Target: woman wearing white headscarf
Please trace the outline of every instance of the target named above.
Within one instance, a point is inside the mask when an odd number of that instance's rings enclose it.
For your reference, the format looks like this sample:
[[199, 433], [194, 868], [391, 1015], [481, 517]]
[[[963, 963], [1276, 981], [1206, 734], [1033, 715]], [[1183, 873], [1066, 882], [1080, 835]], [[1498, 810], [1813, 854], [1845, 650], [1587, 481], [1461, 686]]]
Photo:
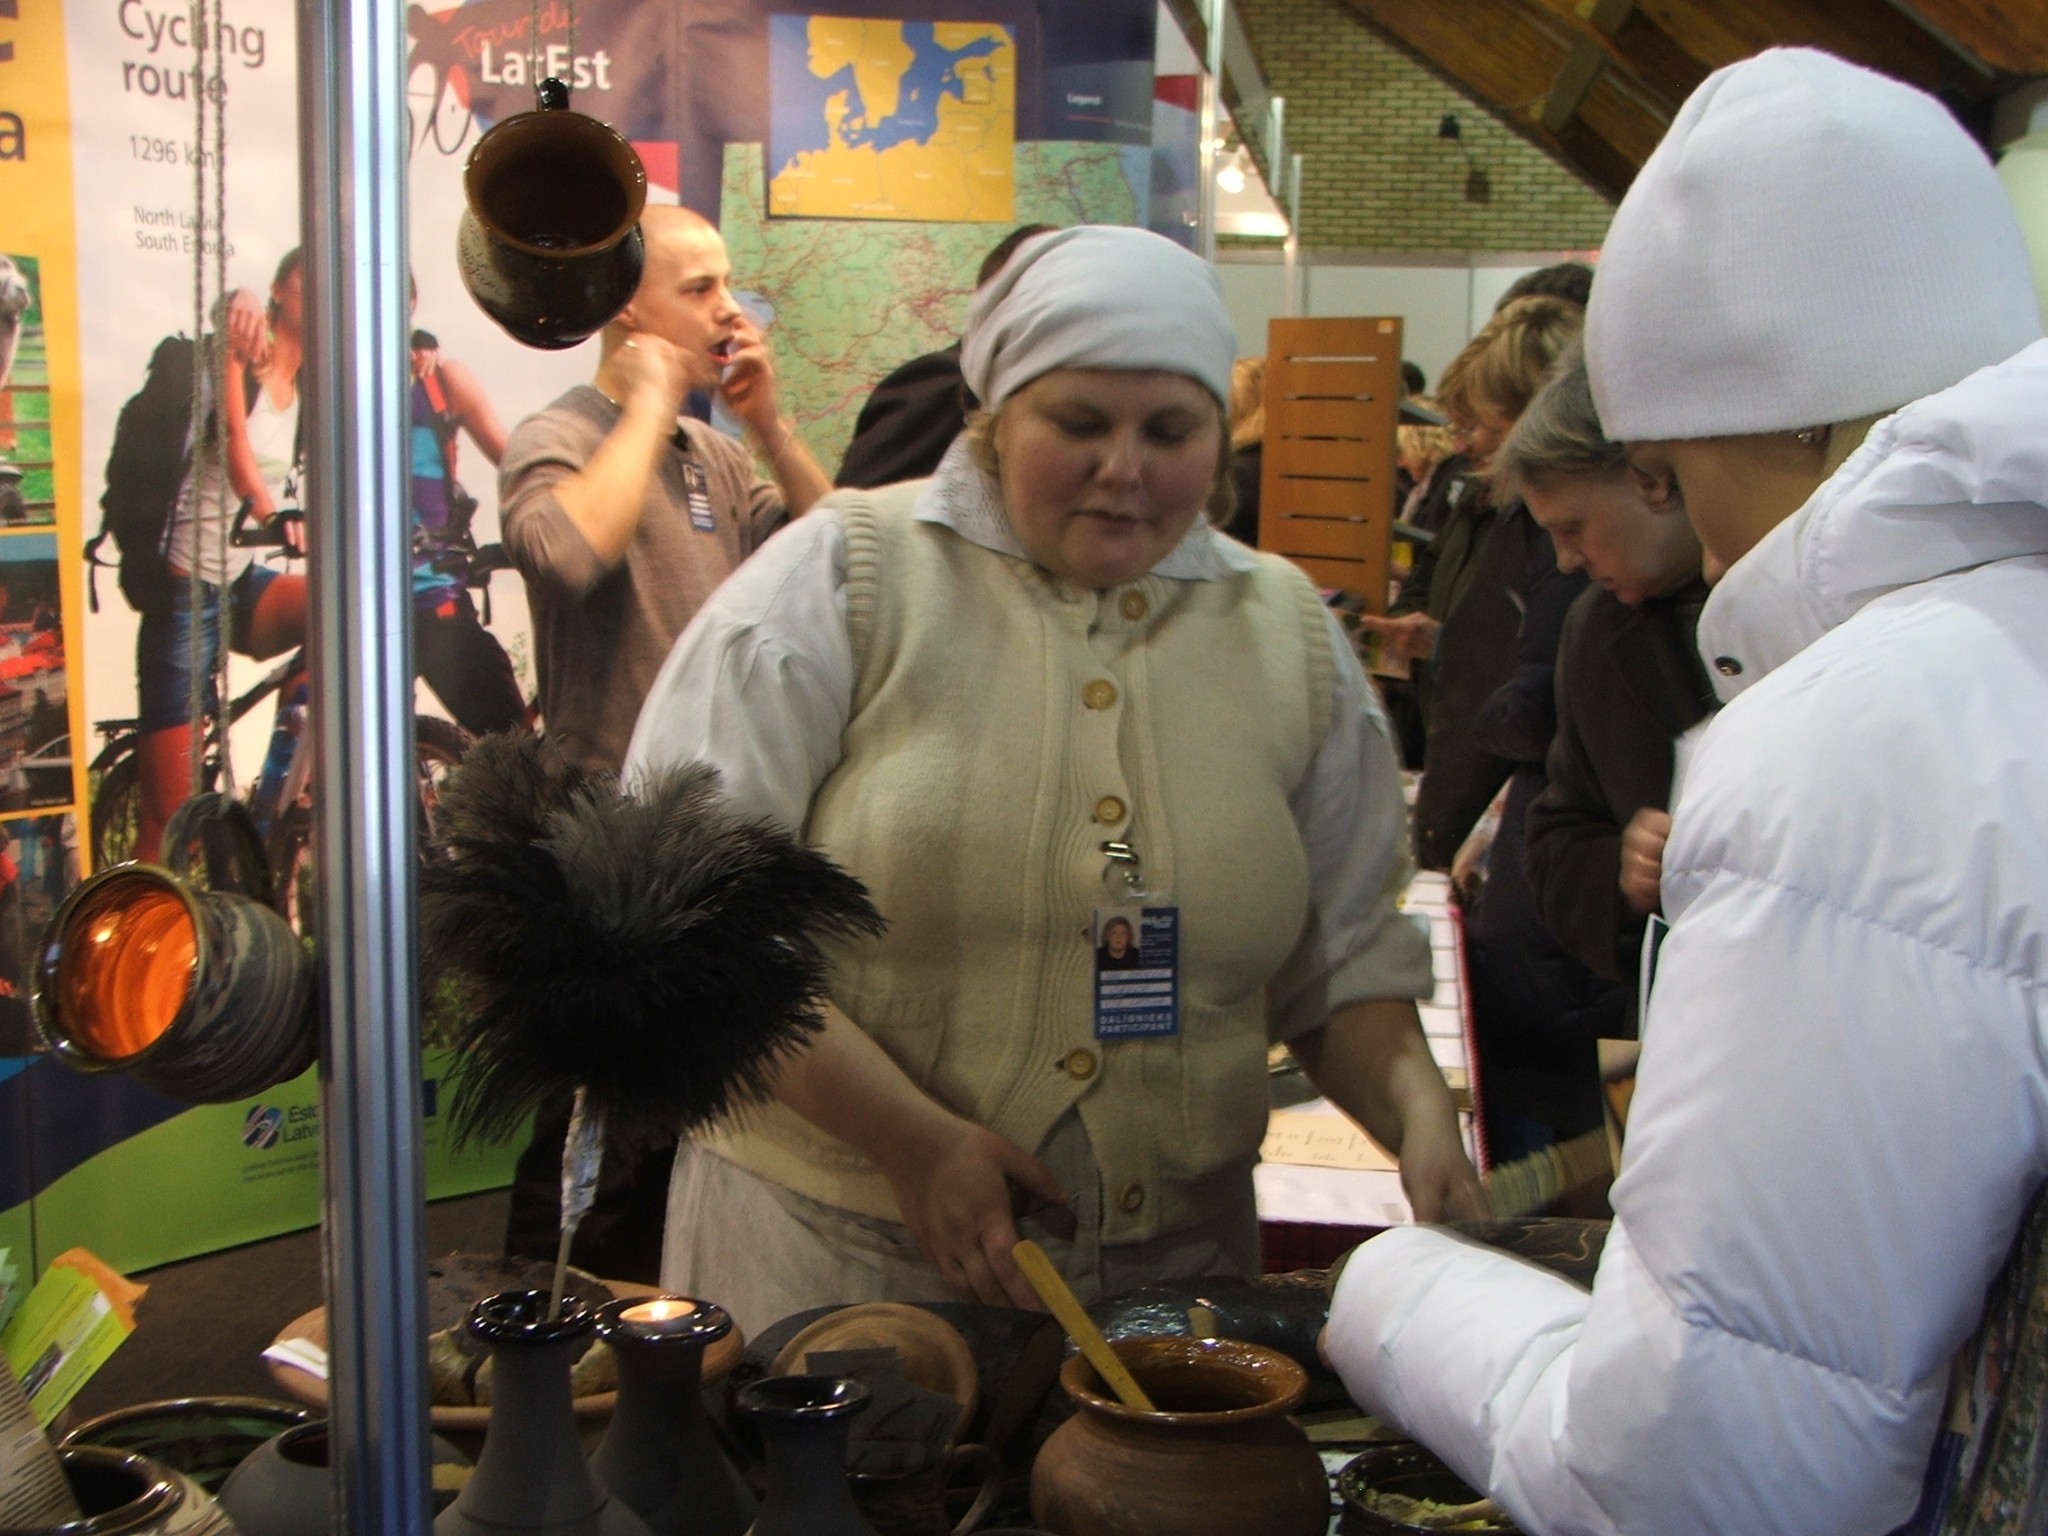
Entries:
[[[1286, 1038], [1322, 1088], [1400, 1157], [1409, 1199], [1425, 1219], [1477, 1200], [1446, 1089], [1419, 1031], [1412, 1001], [1432, 988], [1427, 938], [1393, 907], [1404, 878], [1402, 808], [1389, 732], [1344, 637], [1298, 570], [1220, 537], [1205, 516], [1226, 473], [1224, 418], [1234, 343], [1212, 271], [1189, 252], [1141, 230], [1084, 227], [1033, 239], [975, 299], [963, 349], [964, 375], [990, 415], [955, 442], [933, 480], [832, 497], [739, 569], [679, 640], [642, 711], [626, 776], [696, 759], [715, 763], [739, 804], [787, 825], [868, 883], [890, 930], [838, 953], [827, 1029], [785, 1072], [766, 1112], [678, 1156], [662, 1283], [724, 1302], [754, 1331], [805, 1306], [870, 1299], [1034, 1302], [1009, 1256], [1023, 1222], [1085, 1296], [1258, 1264], [1251, 1172], [1267, 1116], [1267, 1041]], [[1094, 937], [1114, 906], [1177, 916], [1172, 1033], [1124, 1034], [1098, 1001]]]
[[[1601, 421], [1660, 500], [1683, 499], [1714, 587], [1698, 624], [1699, 648], [1724, 702], [1685, 774], [1662, 864], [1662, 902], [1673, 923], [1654, 978], [1613, 1221], [1592, 1292], [1441, 1232], [1393, 1232], [1356, 1250], [1339, 1284], [1325, 1346], [1358, 1401], [1404, 1426], [1499, 1500], [1524, 1532], [1686, 1536], [1876, 1536], [1914, 1512], [1949, 1395], [1951, 1368], [2048, 1167], [2048, 729], [2048, 355], [2019, 226], [1985, 154], [1933, 98], [1819, 52], [1777, 49], [1713, 74], [1684, 105], [1617, 212], [1591, 296], [1585, 355]], [[1952, 1504], [1971, 1530], [2041, 1530], [2039, 1497], [1999, 1484], [1998, 1498]], [[2033, 1462], [2039, 1398], [2010, 1405], [2022, 1463]], [[1989, 1369], [2040, 1390], [2039, 1341], [2031, 1358]]]

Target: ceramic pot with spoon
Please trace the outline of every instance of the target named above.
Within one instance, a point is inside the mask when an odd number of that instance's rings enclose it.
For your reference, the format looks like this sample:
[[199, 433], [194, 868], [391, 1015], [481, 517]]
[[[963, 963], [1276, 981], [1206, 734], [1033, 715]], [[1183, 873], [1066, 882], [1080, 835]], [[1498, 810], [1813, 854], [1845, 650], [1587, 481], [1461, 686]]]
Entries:
[[1150, 1412], [1121, 1402], [1084, 1356], [1073, 1357], [1062, 1369], [1061, 1384], [1079, 1410], [1044, 1445], [1031, 1472], [1031, 1509], [1034, 1521], [1061, 1536], [1149, 1536], [1170, 1530], [1177, 1536], [1320, 1536], [1327, 1528], [1330, 1498], [1321, 1458], [1289, 1413], [1306, 1391], [1307, 1375], [1297, 1363], [1274, 1350], [1230, 1340], [1175, 1337], [1121, 1340], [1110, 1346], [1153, 1404]]

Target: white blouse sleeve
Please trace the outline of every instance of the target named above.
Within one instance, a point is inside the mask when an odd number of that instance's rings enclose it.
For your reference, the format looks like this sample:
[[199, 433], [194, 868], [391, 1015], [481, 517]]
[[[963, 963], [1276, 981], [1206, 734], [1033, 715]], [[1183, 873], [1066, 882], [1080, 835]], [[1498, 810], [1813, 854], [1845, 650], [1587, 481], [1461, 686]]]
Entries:
[[706, 762], [720, 770], [727, 794], [747, 814], [767, 817], [800, 836], [813, 795], [840, 759], [842, 739], [851, 708], [855, 671], [845, 617], [846, 547], [838, 512], [825, 506], [780, 530], [725, 580], [677, 640], [644, 701], [626, 757], [623, 778], [629, 788], [649, 774], [692, 762]]
[[1332, 722], [1291, 805], [1310, 866], [1310, 910], [1300, 943], [1267, 989], [1272, 1037], [1286, 1040], [1324, 1024], [1332, 1010], [1350, 1002], [1386, 998], [1423, 998], [1434, 989], [1432, 958], [1425, 921], [1399, 911], [1399, 900], [1412, 874], [1398, 761], [1388, 721], [1336, 616], [1326, 613], [1334, 670]]

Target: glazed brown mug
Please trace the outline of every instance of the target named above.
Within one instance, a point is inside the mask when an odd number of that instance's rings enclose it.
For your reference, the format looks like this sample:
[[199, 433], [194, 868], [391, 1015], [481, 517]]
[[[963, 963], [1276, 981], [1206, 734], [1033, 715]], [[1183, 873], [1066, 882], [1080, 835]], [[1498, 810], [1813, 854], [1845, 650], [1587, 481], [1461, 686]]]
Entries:
[[628, 140], [595, 118], [569, 110], [567, 89], [552, 80], [542, 82], [536, 110], [506, 118], [487, 131], [472, 149], [463, 175], [467, 207], [458, 228], [457, 257], [461, 279], [479, 307], [515, 340], [540, 349], [560, 349], [576, 345], [601, 329], [631, 300], [644, 266], [644, 245], [638, 223], [646, 200], [646, 170]]
[[194, 889], [162, 867], [131, 863], [100, 870], [76, 886], [49, 921], [37, 960], [33, 1018], [41, 1035], [61, 1062], [84, 1073], [125, 1071], [158, 1093], [190, 1104], [232, 1102], [290, 1080], [314, 1064], [318, 1049], [311, 956], [282, 917], [244, 894]]

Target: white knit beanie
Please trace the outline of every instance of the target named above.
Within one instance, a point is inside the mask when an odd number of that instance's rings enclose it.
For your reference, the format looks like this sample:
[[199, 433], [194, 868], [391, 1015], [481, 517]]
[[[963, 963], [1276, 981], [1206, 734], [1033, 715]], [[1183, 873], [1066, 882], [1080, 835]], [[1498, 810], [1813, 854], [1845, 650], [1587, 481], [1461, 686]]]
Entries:
[[2013, 355], [2043, 334], [2027, 257], [2014, 212], [1985, 153], [1933, 97], [1817, 50], [1774, 49], [1713, 73], [1687, 100], [1617, 210], [1593, 283], [1585, 334], [1588, 369], [1601, 420], [1614, 441], [1639, 441], [1776, 432], [1844, 421], [1897, 408]]
[[991, 413], [1022, 385], [1061, 367], [1170, 371], [1190, 376], [1207, 387], [1226, 412], [1237, 343], [1213, 268], [1173, 241], [1141, 229], [1116, 226], [1078, 226], [1035, 237], [1022, 244], [997, 275], [976, 294], [964, 337], [961, 368], [967, 385]]

